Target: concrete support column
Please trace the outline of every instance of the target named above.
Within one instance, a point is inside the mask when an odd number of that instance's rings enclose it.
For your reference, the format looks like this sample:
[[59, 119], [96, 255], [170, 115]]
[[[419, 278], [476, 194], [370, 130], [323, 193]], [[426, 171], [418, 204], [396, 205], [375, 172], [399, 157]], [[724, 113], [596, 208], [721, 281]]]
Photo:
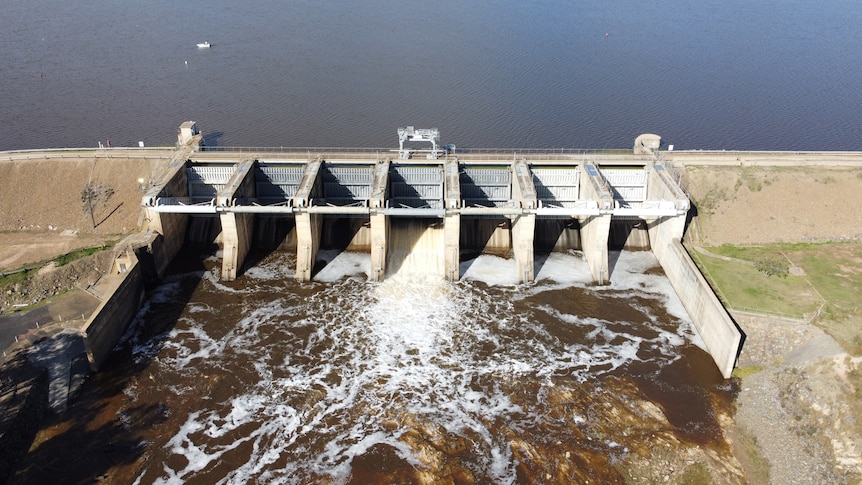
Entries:
[[307, 212], [296, 213], [297, 256], [296, 269], [296, 278], [301, 281], [310, 281], [312, 277], [312, 273], [319, 249], [322, 224], [322, 216], [319, 214], [310, 214]]
[[254, 169], [256, 162], [252, 160], [245, 160], [236, 165], [234, 173], [217, 195], [217, 206], [223, 211], [220, 215], [222, 230], [222, 247], [223, 253], [221, 278], [226, 281], [234, 281], [250, 249], [254, 222], [254, 213], [238, 213], [230, 212], [235, 205], [238, 199], [252, 199], [256, 195], [254, 175]]
[[520, 215], [512, 217], [511, 224], [512, 247], [517, 268], [519, 281], [523, 283], [535, 281], [534, 261], [535, 211], [538, 207], [537, 196], [532, 178], [532, 174], [526, 160], [513, 161], [512, 172], [512, 196], [523, 211]]
[[389, 217], [382, 213], [372, 213], [370, 217], [371, 237], [371, 265], [370, 280], [378, 282], [383, 281], [385, 276], [389, 228]]
[[444, 164], [444, 207], [446, 211], [444, 218], [444, 268], [445, 278], [451, 282], [458, 281], [460, 277], [460, 229], [461, 215], [459, 211], [461, 204], [459, 165], [458, 159], [453, 158], [447, 158]]
[[389, 162], [380, 160], [375, 166], [371, 194], [369, 198], [371, 239], [371, 263], [370, 280], [378, 282], [383, 280], [385, 276], [388, 245], [388, 238], [390, 226], [389, 217], [382, 212], [385, 208], [388, 197]]
[[581, 242], [584, 255], [592, 274], [594, 282], [600, 285], [609, 284], [608, 238], [610, 231], [611, 214], [606, 215], [591, 216], [581, 221]]
[[606, 181], [599, 170], [593, 163], [585, 162], [581, 173], [586, 176], [579, 185], [580, 189], [580, 198], [586, 200], [594, 200], [600, 211], [599, 215], [587, 216], [580, 220], [581, 229], [580, 236], [582, 249], [591, 271], [595, 283], [602, 285], [609, 283], [608, 241], [613, 207], [614, 203], [612, 194]]
[[313, 198], [322, 196], [321, 185], [321, 169], [323, 161], [319, 159], [307, 162], [303, 174], [292, 204], [299, 209], [295, 214], [297, 247], [296, 278], [301, 281], [310, 281], [319, 248], [322, 229], [322, 214], [311, 214], [304, 208], [311, 207]]
[[234, 281], [250, 249], [254, 220], [254, 214], [248, 213], [220, 213], [222, 229], [223, 255], [221, 279], [225, 281]]
[[525, 283], [535, 281], [534, 259], [535, 214], [523, 214], [512, 219], [512, 246], [520, 283]]
[[444, 221], [444, 270], [447, 281], [453, 282], [460, 280], [460, 227], [461, 217], [459, 212], [453, 212], [445, 216]]
[[690, 201], [668, 172], [664, 165], [660, 163], [654, 163], [649, 172], [647, 183], [647, 199], [672, 202], [676, 212], [676, 216], [667, 216], [650, 219], [645, 218], [647, 225], [650, 241], [650, 245], [656, 258], [664, 265], [664, 256], [674, 241], [681, 241], [684, 235], [686, 216], [690, 206]]
[[154, 251], [156, 271], [159, 277], [163, 276], [168, 266], [178, 253], [184, 244], [188, 222], [188, 214], [158, 212], [150, 207], [146, 207], [146, 217], [148, 221], [147, 229], [154, 232], [162, 235], [161, 247], [159, 251]]

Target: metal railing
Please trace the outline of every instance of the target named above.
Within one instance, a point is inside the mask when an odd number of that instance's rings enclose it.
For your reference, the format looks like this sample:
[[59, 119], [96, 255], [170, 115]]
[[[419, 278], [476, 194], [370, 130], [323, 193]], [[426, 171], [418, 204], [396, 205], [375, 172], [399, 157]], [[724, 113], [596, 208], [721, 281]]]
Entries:
[[[398, 152], [398, 148], [378, 147], [291, 147], [287, 146], [271, 147], [216, 146], [204, 146], [199, 150], [205, 152], [246, 153], [308, 153], [312, 154], [321, 153], [365, 153], [370, 154], [374, 153], [389, 154]], [[488, 155], [511, 154], [578, 155], [595, 154], [621, 154], [632, 155], [631, 149], [592, 149], [570, 148], [458, 148], [447, 153], [455, 156], [464, 154], [475, 155], [490, 154]], [[407, 150], [413, 152], [419, 152], [419, 150]]]

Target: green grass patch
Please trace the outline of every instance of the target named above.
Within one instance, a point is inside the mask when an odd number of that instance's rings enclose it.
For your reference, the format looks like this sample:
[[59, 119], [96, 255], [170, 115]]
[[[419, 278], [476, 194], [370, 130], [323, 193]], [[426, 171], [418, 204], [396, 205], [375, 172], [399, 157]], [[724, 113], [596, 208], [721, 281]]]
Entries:
[[720, 189], [713, 186], [700, 200], [695, 201], [695, 204], [700, 214], [708, 216], [713, 214], [720, 203], [729, 199], [730, 197], [724, 188]]
[[6, 275], [0, 276], [0, 288], [11, 286], [16, 284], [27, 280], [31, 275], [34, 269], [26, 269], [19, 271], [10, 273]]
[[[753, 246], [735, 246], [729, 245], [707, 248], [711, 253], [733, 259], [729, 261], [691, 251], [693, 258], [726, 306], [732, 309], [747, 310], [801, 317], [819, 311], [816, 323], [839, 342], [845, 350], [854, 355], [862, 355], [862, 301], [859, 297], [862, 293], [862, 244], [855, 242], [832, 242], [828, 243], [788, 243]], [[757, 269], [757, 263], [770, 260], [791, 262], [790, 273], [786, 276], [767, 276]]]
[[752, 254], [741, 254], [736, 247], [724, 246], [720, 248], [707, 248], [712, 252], [744, 261], [731, 261], [694, 252], [695, 260], [710, 281], [719, 297], [729, 308], [799, 317], [817, 310], [823, 302], [804, 277], [789, 275], [785, 277], [767, 276], [752, 264], [768, 255], [759, 248], [753, 248]]
[[110, 243], [105, 245], [94, 247], [81, 249], [62, 255], [54, 260], [58, 266], [62, 266], [77, 260], [94, 254], [104, 250], [112, 245]]
[[679, 478], [677, 482], [680, 485], [708, 485], [713, 483], [709, 470], [705, 464], [701, 463], [694, 463], [694, 464], [687, 466]]
[[758, 366], [753, 366], [736, 367], [732, 372], [732, 376], [742, 379], [755, 374], [763, 370], [763, 366]]

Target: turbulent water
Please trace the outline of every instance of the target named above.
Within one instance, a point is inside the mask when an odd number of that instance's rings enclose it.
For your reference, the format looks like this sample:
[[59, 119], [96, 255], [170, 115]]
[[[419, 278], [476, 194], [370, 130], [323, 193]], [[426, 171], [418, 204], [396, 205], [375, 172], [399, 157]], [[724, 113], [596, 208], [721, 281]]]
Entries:
[[729, 391], [715, 371], [677, 297], [650, 252], [616, 252], [612, 286], [592, 287], [588, 268], [577, 254], [543, 255], [536, 285], [514, 285], [514, 262], [487, 255], [462, 263], [463, 280], [454, 284], [423, 276], [422, 263], [401, 265], [402, 270], [378, 284], [367, 282], [370, 260], [366, 253], [322, 252], [329, 263], [311, 284], [300, 284], [293, 279], [293, 258], [283, 253], [270, 253], [234, 283], [218, 282], [218, 258], [180, 257], [174, 274], [153, 294], [119, 347], [132, 363], [110, 404], [131, 442], [131, 466], [112, 472], [117, 482], [154, 483], [496, 483], [620, 481], [627, 463], [648, 453], [659, 435], [673, 436], [684, 443], [721, 447], [714, 403], [728, 400]]

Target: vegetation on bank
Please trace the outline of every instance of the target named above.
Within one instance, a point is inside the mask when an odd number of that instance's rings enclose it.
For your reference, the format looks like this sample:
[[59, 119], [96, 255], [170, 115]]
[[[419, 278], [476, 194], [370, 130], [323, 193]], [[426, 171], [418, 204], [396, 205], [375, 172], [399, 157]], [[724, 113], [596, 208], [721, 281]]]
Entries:
[[[115, 242], [109, 242], [102, 245], [74, 250], [54, 258], [45, 260], [11, 271], [0, 274], [0, 292], [4, 299], [0, 309], [13, 305], [16, 311], [27, 311], [38, 307], [44, 304], [52, 297], [65, 293], [73, 288], [75, 277], [69, 280], [69, 272], [52, 272], [54, 276], [47, 279], [39, 275], [41, 270], [51, 265], [55, 268], [60, 268], [74, 262], [94, 255], [112, 247]], [[62, 273], [61, 277], [56, 275]]]
[[109, 241], [102, 245], [78, 249], [58, 256], [54, 258], [40, 261], [8, 272], [0, 273], [0, 287], [25, 280], [33, 272], [47, 265], [52, 263], [56, 266], [63, 266], [82, 258], [90, 256], [113, 246], [117, 241]]
[[99, 246], [84, 248], [64, 254], [53, 260], [57, 266], [62, 266], [70, 263], [74, 261], [94, 254], [112, 247], [115, 243], [115, 241], [111, 241]]
[[815, 321], [829, 333], [848, 351], [862, 356], [862, 312], [859, 297], [862, 292], [862, 245], [857, 242], [826, 243], [781, 243], [752, 246], [721, 245], [717, 247], [689, 248], [691, 255], [721, 300], [729, 309], [778, 315]]

